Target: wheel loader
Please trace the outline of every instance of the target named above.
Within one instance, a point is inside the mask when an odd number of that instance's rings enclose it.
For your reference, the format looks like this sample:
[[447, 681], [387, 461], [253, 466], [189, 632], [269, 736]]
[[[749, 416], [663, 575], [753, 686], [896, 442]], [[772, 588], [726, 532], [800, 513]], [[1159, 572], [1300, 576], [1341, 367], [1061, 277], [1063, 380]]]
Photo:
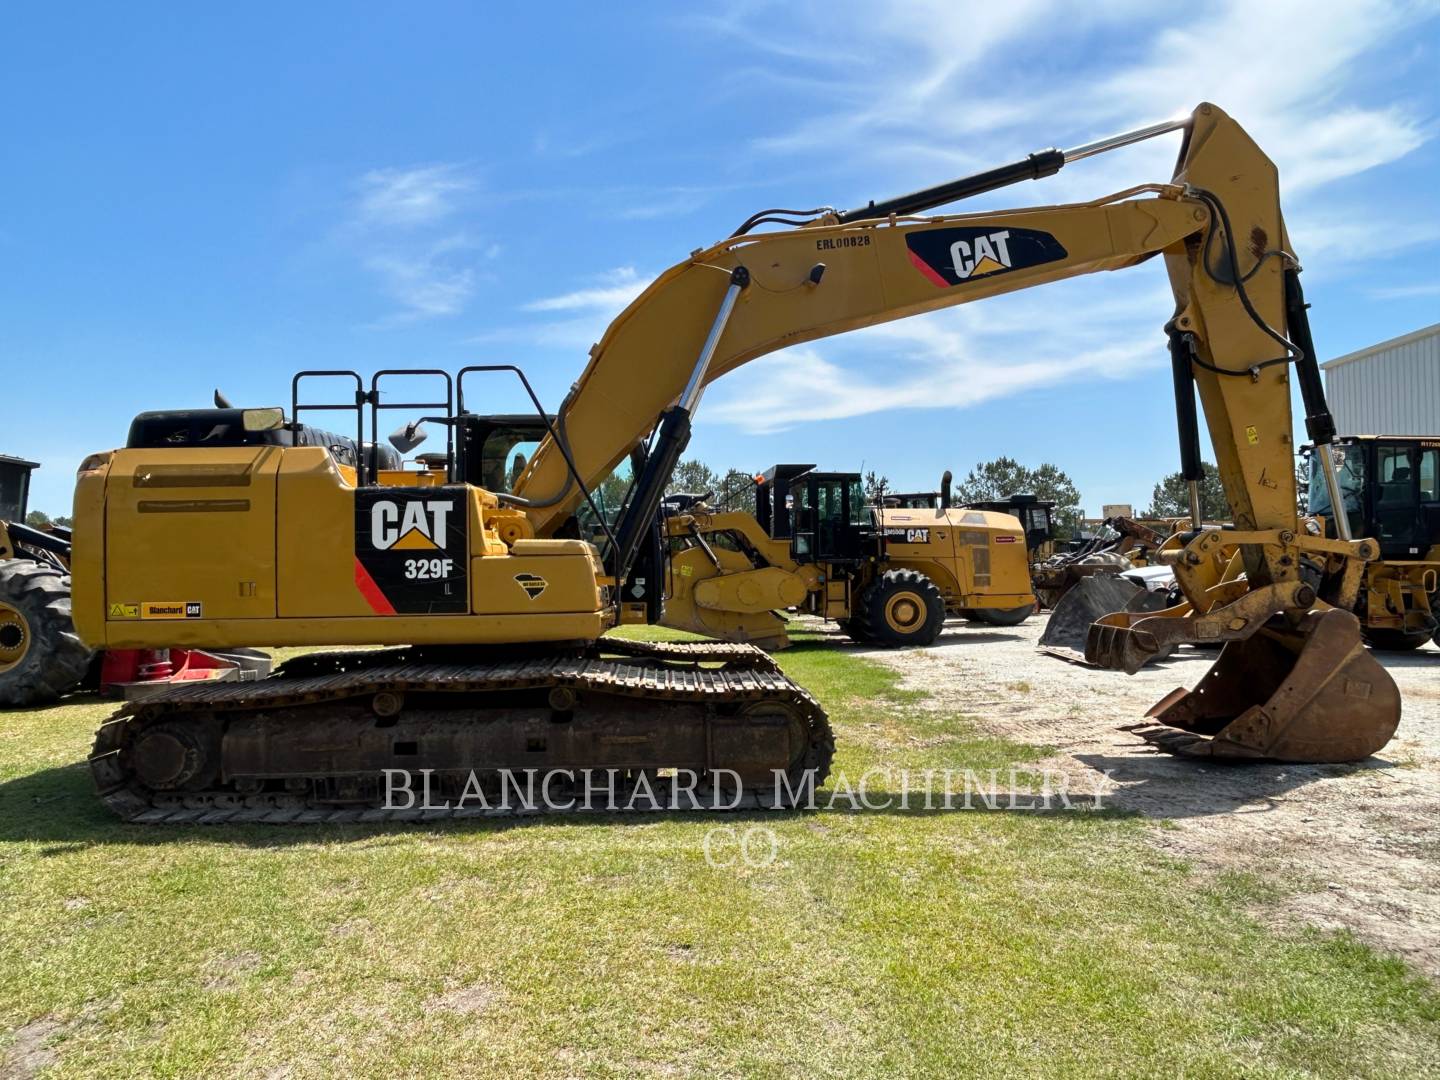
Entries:
[[[1373, 536], [1379, 544], [1379, 558], [1366, 565], [1355, 611], [1361, 622], [1363, 639], [1373, 648], [1388, 651], [1410, 651], [1433, 639], [1440, 645], [1440, 627], [1437, 623], [1437, 577], [1440, 573], [1440, 436], [1370, 436], [1342, 436], [1333, 450], [1339, 476], [1342, 504], [1351, 533]], [[1335, 510], [1321, 472], [1322, 465], [1312, 446], [1301, 448], [1311, 472], [1307, 507], [1327, 533], [1335, 531]]]
[[[541, 776], [549, 810], [569, 807], [598, 771], [625, 795], [734, 792], [725, 805], [793, 805], [824, 779], [835, 744], [823, 708], [758, 649], [732, 644], [686, 646], [614, 641], [610, 628], [662, 618], [666, 572], [661, 503], [708, 384], [753, 359], [790, 345], [1162, 256], [1177, 300], [1166, 321], [1184, 476], [1200, 480], [1197, 391], [1236, 526], [1226, 533], [1246, 566], [1242, 585], [1203, 612], [1107, 621], [1092, 628], [1086, 652], [1105, 665], [1132, 671], [1147, 656], [1186, 640], [1224, 645], [1200, 693], [1175, 692], [1136, 731], [1160, 750], [1208, 760], [1356, 761], [1385, 746], [1399, 722], [1396, 684], [1361, 645], [1354, 608], [1363, 567], [1379, 550], [1339, 520], [1335, 539], [1301, 529], [1295, 501], [1290, 376], [1299, 380], [1309, 436], [1325, 462], [1333, 436], [1273, 164], [1224, 111], [1205, 103], [1188, 117], [1065, 150], [1053, 149], [939, 186], [845, 210], [764, 210], [659, 275], [607, 328], [572, 390], [551, 414], [512, 364], [431, 372], [433, 395], [393, 392], [392, 372], [303, 372], [291, 381], [290, 407], [247, 408], [218, 426], [212, 414], [158, 414], [133, 428], [127, 446], [88, 457], [77, 478], [73, 572], [75, 625], [92, 647], [239, 644], [342, 647], [291, 661], [258, 683], [179, 687], [125, 707], [99, 730], [89, 764], [103, 802], [126, 819], [148, 822], [344, 820], [473, 812], [464, 799]], [[1172, 177], [1084, 203], [928, 216], [926, 212], [1173, 131], [1181, 136]], [[504, 492], [486, 488], [480, 380], [517, 379], [547, 431]], [[409, 414], [390, 443], [409, 454], [422, 431], [443, 431], [445, 447], [404, 468], [380, 459], [379, 415], [389, 409]], [[1210, 533], [1203, 530], [1168, 554], [1185, 595], [1199, 600]], [[318, 406], [355, 423], [347, 446], [305, 440], [301, 414]], [[425, 777], [425, 809], [394, 809], [387, 782], [398, 771]], [[617, 513], [596, 503], [605, 489], [629, 490]], [[316, 381], [335, 389], [314, 401]]]
[[939, 637], [948, 613], [1002, 625], [1016, 625], [1033, 611], [1023, 526], [1008, 514], [948, 507], [948, 494], [940, 496], [940, 509], [914, 505], [868, 505], [859, 473], [819, 472], [813, 464], [779, 464], [757, 477], [755, 514], [712, 510], [701, 495], [670, 497], [665, 525], [671, 548], [664, 625], [775, 651], [789, 646], [784, 609], [792, 609], [837, 622], [853, 640], [891, 646], [930, 645]]
[[91, 665], [91, 652], [77, 635], [71, 618], [70, 533], [60, 525], [42, 529], [26, 525], [30, 474], [39, 464], [0, 454], [0, 708], [30, 707], [51, 703], [81, 684]]

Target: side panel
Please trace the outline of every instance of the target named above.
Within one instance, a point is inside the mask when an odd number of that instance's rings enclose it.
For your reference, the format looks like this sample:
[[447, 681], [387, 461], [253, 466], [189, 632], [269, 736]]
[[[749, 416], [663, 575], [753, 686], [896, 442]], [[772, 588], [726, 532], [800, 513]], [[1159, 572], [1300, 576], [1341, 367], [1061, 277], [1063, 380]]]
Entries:
[[928, 509], [887, 509], [881, 513], [885, 553], [890, 566], [918, 569], [933, 580], [948, 603], [955, 603], [973, 589], [970, 552], [963, 547], [962, 532], [940, 512]]
[[114, 453], [106, 487], [105, 545], [106, 621], [181, 623], [197, 620], [273, 619], [276, 611], [275, 539], [276, 479], [281, 451], [273, 446], [189, 449], [182, 454], [164, 450], [128, 449]]
[[1028, 556], [1022, 524], [1016, 517], [991, 511], [960, 510], [949, 513], [959, 518], [958, 545], [973, 566], [972, 594], [966, 598], [965, 607], [1008, 609], [1035, 602], [1030, 583]]
[[278, 577], [278, 614], [283, 618], [370, 616], [376, 614], [356, 585], [354, 567], [354, 488], [324, 448], [286, 449], [279, 476], [277, 539]]
[[471, 584], [473, 609], [478, 615], [528, 615], [599, 612], [601, 608], [595, 569], [588, 545], [580, 541], [550, 542], [557, 550], [555, 554], [527, 554], [482, 556], [471, 559]]

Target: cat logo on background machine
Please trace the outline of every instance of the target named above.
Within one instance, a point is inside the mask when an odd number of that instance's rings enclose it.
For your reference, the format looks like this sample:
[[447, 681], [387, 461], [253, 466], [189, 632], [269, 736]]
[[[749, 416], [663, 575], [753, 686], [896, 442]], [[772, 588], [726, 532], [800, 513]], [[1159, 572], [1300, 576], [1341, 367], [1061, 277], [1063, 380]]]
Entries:
[[360, 490], [356, 494], [355, 545], [355, 579], [357, 588], [377, 614], [460, 614], [469, 612], [467, 577], [468, 549], [465, 489], [432, 489], [413, 494], [390, 488]]

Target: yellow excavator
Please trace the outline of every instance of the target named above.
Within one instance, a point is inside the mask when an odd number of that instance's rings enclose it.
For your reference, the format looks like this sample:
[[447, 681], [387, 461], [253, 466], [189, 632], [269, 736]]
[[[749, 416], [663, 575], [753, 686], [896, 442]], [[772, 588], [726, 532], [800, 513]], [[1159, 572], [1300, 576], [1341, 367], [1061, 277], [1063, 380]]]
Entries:
[[[696, 774], [754, 804], [790, 805], [796, 787], [824, 780], [834, 742], [822, 709], [757, 649], [734, 645], [667, 646], [615, 641], [603, 635], [617, 623], [658, 621], [663, 603], [662, 498], [707, 385], [760, 355], [817, 338], [1163, 256], [1177, 303], [1167, 325], [1185, 476], [1200, 480], [1196, 391], [1206, 416], [1246, 572], [1243, 590], [1201, 613], [1112, 616], [1092, 630], [1086, 653], [1110, 667], [1132, 670], [1148, 655], [1187, 640], [1225, 645], [1200, 687], [1160, 703], [1140, 732], [1163, 750], [1209, 759], [1354, 761], [1384, 747], [1400, 720], [1397, 686], [1361, 645], [1353, 604], [1374, 540], [1309, 534], [1298, 525], [1289, 370], [1299, 378], [1310, 438], [1323, 463], [1333, 436], [1272, 163], [1224, 111], [1204, 103], [1190, 117], [1067, 150], [1046, 150], [977, 175], [850, 211], [763, 211], [662, 274], [612, 322], [552, 420], [529, 393], [546, 433], [513, 478], [484, 458], [490, 419], [467, 407], [479, 378], [525, 376], [505, 364], [431, 373], [438, 390], [423, 402], [385, 394], [392, 372], [296, 375], [288, 419], [279, 408], [143, 415], [123, 448], [87, 458], [77, 476], [73, 569], [75, 626], [92, 647], [396, 645], [301, 656], [259, 682], [177, 688], [129, 705], [99, 730], [90, 763], [102, 800], [123, 817], [142, 821], [341, 820], [391, 813], [385, 784], [396, 768], [422, 774], [436, 806], [523, 774], [578, 784], [599, 769], [627, 790], [659, 784], [672, 794]], [[1174, 176], [1084, 204], [922, 217], [925, 211], [1055, 171], [1092, 155], [1175, 130], [1183, 134]], [[411, 452], [424, 425], [445, 431], [447, 447], [406, 470], [378, 445], [378, 416], [389, 408], [420, 412], [391, 437], [399, 453]], [[1188, 597], [1215, 530], [1201, 530], [1166, 557]], [[335, 438], [300, 422], [317, 405], [354, 418], [355, 437]], [[596, 503], [627, 460], [635, 471], [618, 514]], [[344, 399], [315, 403], [300, 391], [321, 378], [344, 384]]]
[[938, 639], [948, 614], [1000, 625], [1019, 625], [1034, 609], [1022, 522], [1010, 514], [949, 506], [948, 483], [934, 505], [867, 506], [860, 473], [822, 472], [807, 464], [780, 464], [756, 477], [756, 512], [713, 510], [703, 496], [672, 495], [666, 499], [665, 530], [672, 550], [663, 625], [774, 651], [790, 644], [782, 609], [795, 609], [836, 622], [855, 641], [895, 647], [930, 645]]

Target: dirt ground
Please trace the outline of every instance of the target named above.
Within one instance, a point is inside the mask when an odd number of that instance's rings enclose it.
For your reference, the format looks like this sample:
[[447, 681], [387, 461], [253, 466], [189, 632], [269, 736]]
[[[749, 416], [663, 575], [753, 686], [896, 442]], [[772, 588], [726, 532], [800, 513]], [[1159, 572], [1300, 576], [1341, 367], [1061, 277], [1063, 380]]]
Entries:
[[929, 691], [928, 706], [970, 714], [986, 730], [1013, 740], [1056, 747], [1055, 755], [1037, 763], [1073, 776], [1072, 790], [1089, 791], [1107, 769], [1113, 784], [1110, 805], [1174, 823], [1150, 832], [1156, 846], [1211, 871], [1242, 870], [1277, 879], [1301, 891], [1261, 914], [1262, 918], [1349, 930], [1379, 949], [1401, 955], [1433, 977], [1440, 977], [1440, 660], [1433, 644], [1411, 654], [1376, 653], [1400, 686], [1404, 707], [1398, 735], [1380, 754], [1357, 766], [1206, 765], [1158, 754], [1118, 724], [1139, 721], [1151, 704], [1178, 686], [1193, 687], [1216, 655], [1183, 647], [1172, 657], [1132, 676], [1072, 664], [1035, 650], [1047, 616], [1039, 614], [1013, 630], [953, 622], [934, 648], [904, 651], [864, 650], [901, 671], [907, 686]]

